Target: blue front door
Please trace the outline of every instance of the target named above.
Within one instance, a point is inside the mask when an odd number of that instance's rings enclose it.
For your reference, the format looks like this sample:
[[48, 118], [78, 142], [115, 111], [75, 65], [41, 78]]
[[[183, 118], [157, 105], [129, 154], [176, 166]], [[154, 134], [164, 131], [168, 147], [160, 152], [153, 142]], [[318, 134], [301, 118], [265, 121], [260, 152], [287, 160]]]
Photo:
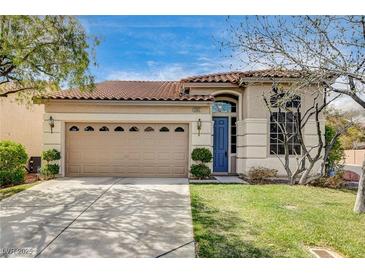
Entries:
[[228, 172], [228, 117], [214, 117], [213, 120], [214, 120], [213, 147], [213, 172]]

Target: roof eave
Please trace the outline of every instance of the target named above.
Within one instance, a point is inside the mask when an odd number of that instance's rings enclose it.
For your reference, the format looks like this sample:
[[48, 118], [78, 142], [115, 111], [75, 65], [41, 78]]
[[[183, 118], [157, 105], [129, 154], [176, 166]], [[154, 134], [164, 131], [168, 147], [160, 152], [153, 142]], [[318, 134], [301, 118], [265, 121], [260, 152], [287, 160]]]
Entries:
[[42, 98], [37, 102], [38, 104], [55, 103], [66, 103], [89, 104], [111, 104], [126, 105], [130, 104], [137, 105], [141, 105], [150, 104], [157, 105], [159, 104], [164, 105], [173, 104], [171, 105], [184, 104], [191, 104], [189, 105], [198, 104], [211, 104], [214, 100], [214, 98], [210, 98], [197, 100], [119, 100], [103, 99], [105, 100], [97, 99], [72, 99], [58, 98], [60, 99], [54, 98]]
[[292, 83], [297, 82], [303, 80], [303, 77], [295, 77], [297, 78], [291, 77], [249, 77], [243, 77], [240, 79], [241, 85], [247, 83], [253, 84], [251, 83], [274, 83], [272, 82], [281, 83]]

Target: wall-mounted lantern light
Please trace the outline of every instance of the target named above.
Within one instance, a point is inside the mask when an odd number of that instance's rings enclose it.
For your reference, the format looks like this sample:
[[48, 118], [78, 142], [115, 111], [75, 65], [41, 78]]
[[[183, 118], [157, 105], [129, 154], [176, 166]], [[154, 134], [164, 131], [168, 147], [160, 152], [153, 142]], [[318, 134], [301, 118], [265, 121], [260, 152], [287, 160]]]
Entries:
[[202, 127], [202, 123], [200, 117], [197, 122], [197, 124], [198, 136], [200, 136], [200, 132]]
[[55, 125], [54, 122], [54, 120], [52, 116], [50, 116], [49, 120], [49, 124], [51, 131], [51, 133], [53, 133], [53, 129]]

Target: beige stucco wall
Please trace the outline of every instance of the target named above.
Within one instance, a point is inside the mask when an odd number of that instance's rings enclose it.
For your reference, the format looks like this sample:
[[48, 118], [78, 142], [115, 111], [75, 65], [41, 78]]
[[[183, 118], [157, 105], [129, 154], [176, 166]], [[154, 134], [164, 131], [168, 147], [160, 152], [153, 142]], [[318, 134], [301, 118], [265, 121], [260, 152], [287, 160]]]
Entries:
[[[146, 105], [139, 103], [134, 103], [130, 105], [123, 103], [105, 103], [101, 102], [81, 103], [66, 102], [62, 103], [58, 103], [46, 102], [46, 112], [43, 118], [43, 149], [47, 149], [54, 148], [60, 151], [62, 158], [60, 162], [61, 167], [60, 172], [64, 176], [65, 168], [64, 164], [65, 154], [65, 122], [88, 122], [139, 123], [185, 123], [189, 124], [189, 156], [195, 147], [207, 147], [212, 149], [212, 120], [210, 112], [210, 103], [186, 103], [172, 104], [150, 103]], [[48, 120], [51, 115], [55, 121], [55, 126], [51, 134]], [[201, 119], [202, 127], [200, 134], [198, 133], [197, 126], [198, 119]], [[189, 158], [189, 167], [192, 161]]]
[[43, 123], [44, 105], [39, 105], [31, 104], [33, 105], [21, 104], [16, 101], [16, 95], [10, 95], [7, 97], [0, 97], [0, 140], [11, 140], [23, 144], [27, 150], [28, 156], [40, 156], [42, 149]]
[[[236, 88], [227, 88], [219, 87], [201, 88], [195, 87], [191, 89], [190, 94], [196, 95], [201, 94], [207, 95], [210, 94], [221, 94], [225, 92], [235, 94], [239, 97], [238, 107], [239, 105], [237, 124], [237, 138], [236, 173], [247, 174], [250, 168], [261, 166], [277, 169], [280, 175], [284, 175], [285, 171], [282, 164], [276, 155], [270, 155], [269, 146], [269, 124], [270, 114], [263, 100], [263, 94], [269, 92], [272, 87], [271, 83], [250, 83], [245, 87], [240, 89]], [[304, 130], [304, 135], [305, 141], [308, 146], [313, 146], [318, 144], [315, 121], [311, 118]], [[310, 87], [300, 93], [302, 105], [302, 109], [305, 110], [309, 108], [313, 102], [314, 94]], [[290, 160], [293, 169], [298, 165], [293, 155]], [[321, 116], [321, 124], [322, 132], [324, 135], [324, 121]], [[320, 168], [320, 163], [314, 168], [315, 173]]]
[[346, 150], [344, 151], [345, 155], [345, 160], [344, 158], [343, 164], [348, 165], [356, 165], [361, 166], [363, 162], [365, 159], [365, 149], [361, 149], [359, 150]]
[[[238, 131], [237, 144], [237, 161], [238, 173], [247, 174], [250, 168], [260, 166], [277, 169], [280, 175], [284, 175], [285, 171], [282, 164], [276, 155], [271, 155], [269, 148], [269, 126], [270, 114], [263, 99], [263, 93], [270, 91], [271, 84], [253, 84], [247, 86], [243, 92], [243, 119], [239, 121], [237, 127]], [[314, 146], [318, 144], [315, 120], [311, 118], [304, 129], [304, 138], [305, 142], [308, 147]], [[311, 106], [315, 95], [312, 93], [310, 87], [300, 93], [302, 106], [302, 113]], [[291, 156], [290, 162], [293, 169], [298, 165], [295, 156]], [[324, 135], [324, 121], [321, 116], [321, 124], [322, 132]], [[319, 161], [313, 170], [316, 173], [320, 167]]]

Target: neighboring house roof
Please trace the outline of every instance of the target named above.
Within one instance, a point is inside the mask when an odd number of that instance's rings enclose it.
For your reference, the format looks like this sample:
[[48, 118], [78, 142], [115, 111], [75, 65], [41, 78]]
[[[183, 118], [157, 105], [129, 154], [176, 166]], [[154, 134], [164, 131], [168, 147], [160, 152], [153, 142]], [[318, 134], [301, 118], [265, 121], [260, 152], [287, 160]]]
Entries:
[[197, 76], [189, 77], [181, 80], [186, 83], [227, 83], [238, 84], [240, 79], [245, 78], [291, 78], [295, 79], [303, 77], [303, 73], [297, 70], [269, 69], [264, 70], [246, 71], [238, 71], [222, 73], [217, 73]]
[[83, 92], [77, 89], [71, 89], [52, 93], [42, 97], [49, 99], [76, 99], [81, 100], [85, 99], [102, 100], [137, 100], [160, 101], [208, 101], [213, 100], [213, 96], [190, 96], [181, 94], [181, 83], [172, 81], [106, 81], [101, 83], [96, 84], [95, 89], [91, 92]]
[[91, 92], [83, 92], [78, 89], [70, 89], [51, 93], [42, 97], [45, 99], [64, 99], [87, 100], [127, 100], [134, 101], [138, 100], [157, 101], [210, 101], [214, 100], [213, 96], [207, 95], [188, 95], [183, 92], [185, 86], [189, 83], [225, 83], [239, 86], [241, 80], [245, 78], [270, 78], [300, 78], [303, 74], [296, 70], [267, 69], [263, 70], [241, 72], [237, 71], [231, 72], [210, 74], [185, 78], [180, 81], [107, 81], [96, 84], [95, 89]]

